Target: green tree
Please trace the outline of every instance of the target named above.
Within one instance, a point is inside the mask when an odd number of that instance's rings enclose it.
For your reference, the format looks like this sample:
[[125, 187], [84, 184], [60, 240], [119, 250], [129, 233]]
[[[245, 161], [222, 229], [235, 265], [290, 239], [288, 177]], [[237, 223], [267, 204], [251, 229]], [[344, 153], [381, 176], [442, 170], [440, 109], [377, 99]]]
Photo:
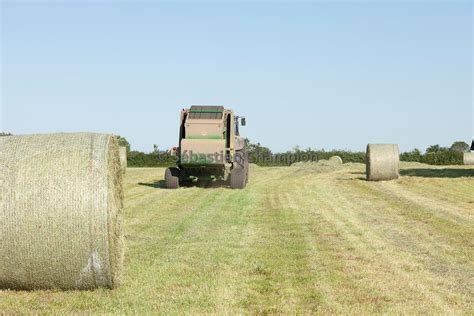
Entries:
[[10, 136], [13, 134], [10, 133], [0, 132], [0, 137], [3, 136]]
[[252, 143], [247, 139], [245, 139], [247, 151], [247, 153], [249, 157], [250, 162], [254, 163], [258, 163], [260, 165], [267, 165], [271, 164], [273, 155], [270, 149], [261, 145], [260, 143], [255, 143], [257, 144]]
[[118, 141], [119, 146], [125, 147], [127, 148], [127, 152], [128, 154], [131, 150], [131, 147], [129, 142], [128, 142], [126, 138], [119, 135], [116, 136]]
[[420, 150], [415, 148], [415, 149], [410, 152], [407, 152], [401, 153], [400, 158], [403, 161], [417, 162], [421, 162], [423, 155]]
[[449, 149], [445, 147], [441, 147], [440, 145], [436, 144], [437, 145], [432, 145], [427, 148], [426, 151], [427, 154], [432, 153], [436, 153], [449, 151]]
[[451, 145], [450, 150], [451, 151], [459, 152], [464, 153], [462, 152], [467, 152], [470, 150], [470, 146], [466, 143], [462, 141], [458, 141], [456, 142], [455, 142]]

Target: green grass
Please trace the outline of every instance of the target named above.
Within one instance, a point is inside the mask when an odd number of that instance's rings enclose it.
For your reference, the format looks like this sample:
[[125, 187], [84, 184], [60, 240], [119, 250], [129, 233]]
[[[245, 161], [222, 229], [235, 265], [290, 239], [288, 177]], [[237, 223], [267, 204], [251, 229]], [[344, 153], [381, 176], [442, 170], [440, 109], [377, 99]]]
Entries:
[[474, 314], [474, 170], [463, 167], [436, 168], [415, 164], [404, 164], [400, 180], [388, 182], [365, 182], [362, 165], [350, 164], [339, 169], [310, 166], [283, 168], [252, 168], [250, 186], [242, 191], [216, 187], [208, 188], [195, 187], [172, 190], [163, 189], [163, 169], [129, 169], [125, 181], [126, 204], [125, 217], [126, 253], [124, 283], [119, 289], [84, 292], [38, 291], [26, 292], [0, 291], [0, 312], [5, 313], [117, 313], [121, 314], [178, 313], [377, 313]]

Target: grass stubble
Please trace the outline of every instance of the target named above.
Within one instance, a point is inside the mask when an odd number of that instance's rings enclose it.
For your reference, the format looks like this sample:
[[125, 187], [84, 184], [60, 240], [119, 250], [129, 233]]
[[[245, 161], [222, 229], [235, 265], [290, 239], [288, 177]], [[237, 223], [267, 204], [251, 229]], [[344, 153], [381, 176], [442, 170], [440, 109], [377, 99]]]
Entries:
[[307, 165], [285, 168], [252, 168], [250, 185], [244, 190], [232, 190], [222, 187], [192, 187], [170, 190], [163, 189], [163, 169], [128, 169], [125, 179], [125, 235], [127, 245], [123, 286], [114, 291], [102, 290], [84, 292], [40, 291], [26, 292], [0, 291], [0, 310], [6, 313], [60, 313], [81, 312], [104, 313], [310, 313], [441, 313], [472, 314], [474, 293], [474, 173], [467, 167], [439, 168], [406, 164], [402, 167], [400, 179], [389, 182], [368, 182], [364, 180], [364, 165], [348, 164], [336, 169]]

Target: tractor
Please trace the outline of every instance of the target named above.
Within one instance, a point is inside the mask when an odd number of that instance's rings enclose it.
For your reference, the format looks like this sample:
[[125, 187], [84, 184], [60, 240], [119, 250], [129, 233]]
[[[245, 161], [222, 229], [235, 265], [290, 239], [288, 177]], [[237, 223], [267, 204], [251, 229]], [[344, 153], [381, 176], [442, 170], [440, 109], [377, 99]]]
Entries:
[[248, 183], [249, 173], [249, 165], [245, 140], [239, 133], [239, 126], [246, 126], [246, 119], [235, 115], [233, 111], [222, 106], [199, 106], [195, 105], [187, 109], [183, 109], [180, 116], [179, 145], [171, 150], [171, 154], [176, 157], [177, 167], [166, 168], [165, 175], [166, 188], [176, 189], [181, 186], [204, 181], [226, 181], [234, 189], [244, 189]]

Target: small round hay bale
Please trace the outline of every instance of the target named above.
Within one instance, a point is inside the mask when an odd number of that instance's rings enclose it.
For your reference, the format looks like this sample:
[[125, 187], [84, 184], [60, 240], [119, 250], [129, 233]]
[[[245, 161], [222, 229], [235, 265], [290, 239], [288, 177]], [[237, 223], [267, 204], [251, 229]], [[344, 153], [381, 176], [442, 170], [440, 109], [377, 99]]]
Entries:
[[76, 289], [115, 288], [119, 283], [121, 275], [123, 258], [123, 241], [121, 231], [123, 196], [118, 144], [115, 137], [108, 135], [80, 133], [76, 134], [55, 134], [0, 137], [0, 289]]
[[339, 156], [336, 155], [329, 158], [329, 163], [333, 165], [342, 165], [343, 163], [342, 158]]
[[394, 144], [370, 144], [367, 146], [366, 167], [366, 172], [367, 180], [372, 181], [376, 181], [391, 180], [399, 178], [399, 150], [398, 145]]
[[467, 152], [463, 154], [463, 159], [464, 165], [474, 165], [474, 152]]
[[120, 149], [120, 159], [121, 169], [124, 174], [126, 173], [127, 165], [127, 148], [123, 146], [120, 146], [119, 151]]

